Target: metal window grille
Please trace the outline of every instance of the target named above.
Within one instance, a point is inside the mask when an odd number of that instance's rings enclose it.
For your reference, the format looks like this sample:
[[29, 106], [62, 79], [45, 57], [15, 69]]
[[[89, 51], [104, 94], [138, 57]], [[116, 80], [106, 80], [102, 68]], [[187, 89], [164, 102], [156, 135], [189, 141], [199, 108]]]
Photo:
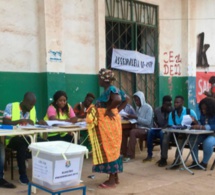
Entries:
[[107, 68], [111, 68], [111, 64], [112, 48], [124, 49], [129, 50], [136, 50], [147, 55], [155, 56], [156, 60], [155, 69], [155, 74], [136, 74], [123, 71], [114, 70], [117, 80], [115, 83], [116, 86], [123, 90], [132, 98], [133, 93], [139, 90], [143, 91], [145, 95], [147, 102], [151, 104], [154, 108], [158, 102], [156, 98], [157, 89], [158, 59], [158, 21], [157, 17], [158, 13], [158, 7], [156, 6], [133, 0], [106, 0], [106, 64]]

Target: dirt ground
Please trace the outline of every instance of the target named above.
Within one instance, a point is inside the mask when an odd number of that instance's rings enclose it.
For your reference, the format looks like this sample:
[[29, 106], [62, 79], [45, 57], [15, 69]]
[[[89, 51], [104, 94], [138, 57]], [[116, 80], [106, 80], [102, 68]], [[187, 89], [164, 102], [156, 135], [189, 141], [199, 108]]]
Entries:
[[[90, 155], [88, 159], [84, 160], [81, 180], [82, 178], [83, 182], [87, 187], [87, 195], [163, 195], [161, 194], [170, 195], [199, 195], [203, 194], [210, 195], [215, 194], [215, 170], [211, 171], [210, 168], [215, 156], [214, 154], [209, 162], [208, 171], [194, 170], [194, 176], [185, 170], [180, 169], [176, 170], [166, 170], [165, 168], [161, 168], [156, 165], [156, 161], [160, 159], [160, 150], [158, 146], [156, 146], [153, 153], [154, 156], [152, 162], [142, 163], [142, 159], [146, 156], [146, 147], [142, 153], [137, 148], [136, 153], [136, 158], [130, 162], [124, 164], [124, 172], [120, 174], [120, 184], [116, 188], [110, 189], [99, 189], [98, 185], [105, 181], [107, 179], [107, 175], [104, 174], [94, 173], [91, 172], [92, 164], [92, 160]], [[19, 185], [18, 178], [18, 172], [17, 168], [14, 168], [15, 176], [14, 180], [12, 182], [18, 187], [15, 189], [6, 189], [0, 188], [0, 195], [4, 195], [27, 194], [27, 186]], [[169, 152], [168, 164], [172, 163], [174, 156], [175, 148], [172, 148]], [[31, 164], [31, 160], [29, 160], [28, 176], [31, 178], [32, 167]], [[76, 191], [72, 192], [64, 193], [62, 194], [81, 195], [81, 191]], [[10, 181], [10, 171], [8, 170], [5, 174], [5, 178]], [[41, 195], [49, 194], [38, 189], [36, 194]], [[94, 179], [88, 178], [89, 175], [94, 175]], [[185, 148], [184, 157], [187, 153], [189, 151]], [[191, 164], [191, 156], [187, 164]], [[202, 150], [199, 155], [202, 159]]]

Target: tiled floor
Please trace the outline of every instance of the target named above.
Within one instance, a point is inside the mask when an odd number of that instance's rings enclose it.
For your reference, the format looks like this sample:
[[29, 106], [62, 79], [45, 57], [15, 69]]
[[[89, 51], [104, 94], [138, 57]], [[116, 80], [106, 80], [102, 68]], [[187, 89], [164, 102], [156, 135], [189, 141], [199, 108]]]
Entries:
[[[161, 168], [156, 165], [155, 164], [158, 159], [159, 161], [160, 153], [158, 145], [154, 150], [154, 157], [152, 161], [146, 163], [142, 163], [142, 159], [146, 156], [146, 147], [141, 154], [137, 149], [136, 154], [136, 159], [128, 163], [124, 164], [124, 172], [120, 176], [120, 184], [116, 188], [112, 189], [99, 189], [97, 186], [101, 183], [107, 179], [107, 175], [95, 173], [91, 173], [91, 158], [84, 160], [82, 175], [82, 179], [84, 183], [87, 187], [87, 195], [159, 195], [163, 194], [168, 195], [188, 195], [192, 194], [197, 195], [205, 194], [209, 195], [215, 194], [215, 170], [211, 171], [211, 170], [204, 171], [198, 170], [194, 170], [195, 174], [193, 175], [184, 170], [166, 170], [165, 168]], [[0, 195], [4, 195], [27, 194], [27, 186], [23, 186], [18, 183], [18, 179], [17, 170], [14, 170], [16, 174], [13, 183], [18, 187], [15, 189], [0, 189]], [[169, 158], [168, 162], [171, 163], [173, 160], [175, 149], [176, 148], [172, 148], [169, 152]], [[80, 190], [79, 192], [75, 192], [65, 193], [63, 194], [79, 195], [81, 194]], [[48, 194], [37, 189], [37, 195], [43, 195]], [[28, 171], [29, 179], [31, 176], [31, 161], [29, 162], [30, 166]], [[10, 173], [8, 170], [5, 175], [6, 175], [6, 179], [10, 180]], [[209, 163], [209, 169], [215, 156], [214, 154]], [[88, 178], [89, 175], [95, 175], [95, 178], [93, 179]], [[200, 157], [202, 157], [202, 152], [200, 152]], [[188, 151], [185, 149], [184, 154]], [[189, 159], [189, 163], [191, 163], [191, 159]]]

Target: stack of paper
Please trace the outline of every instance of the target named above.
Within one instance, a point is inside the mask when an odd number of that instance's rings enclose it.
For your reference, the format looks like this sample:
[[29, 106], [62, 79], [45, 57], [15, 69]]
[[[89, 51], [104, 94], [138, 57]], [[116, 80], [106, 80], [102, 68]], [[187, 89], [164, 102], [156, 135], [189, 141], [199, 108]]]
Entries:
[[45, 122], [49, 125], [47, 126], [58, 126], [67, 125], [71, 125], [74, 123], [63, 121], [53, 120], [49, 120]]

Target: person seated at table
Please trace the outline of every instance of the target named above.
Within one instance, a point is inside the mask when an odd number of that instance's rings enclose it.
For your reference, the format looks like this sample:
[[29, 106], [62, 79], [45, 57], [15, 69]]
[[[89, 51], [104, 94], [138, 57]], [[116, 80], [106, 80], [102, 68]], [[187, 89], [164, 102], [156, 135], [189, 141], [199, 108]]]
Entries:
[[[29, 125], [27, 124], [34, 125], [37, 121], [35, 105], [36, 103], [36, 98], [35, 94], [31, 92], [26, 92], [22, 101], [23, 102], [16, 102], [7, 104], [3, 115], [3, 124], [8, 125]], [[17, 160], [19, 171], [19, 176], [20, 174], [19, 180], [21, 184], [28, 184], [29, 182], [26, 171], [26, 167], [25, 163], [27, 150], [28, 149], [28, 145], [30, 142], [30, 138], [27, 136], [15, 136], [11, 138], [10, 137], [9, 143], [7, 147], [17, 151]], [[39, 121], [38, 123], [43, 125], [46, 124], [44, 121]]]
[[[72, 107], [67, 103], [68, 98], [66, 92], [59, 90], [53, 96], [53, 101], [49, 106], [47, 110], [46, 116], [44, 118], [45, 121], [50, 120], [66, 121], [67, 122], [75, 123], [77, 122], [77, 118], [74, 112]], [[55, 141], [60, 140], [70, 142], [73, 140], [73, 136], [69, 133], [65, 132], [61, 133], [48, 133], [48, 138], [46, 138], [50, 141]]]
[[[198, 123], [194, 125], [191, 126], [191, 129], [201, 130], [210, 131], [215, 131], [215, 99], [211, 97], [207, 97], [203, 99], [202, 99], [199, 104], [200, 115], [200, 119]], [[213, 153], [213, 151], [215, 144], [215, 136], [213, 135], [199, 135], [195, 145], [194, 146], [193, 150], [197, 161], [199, 161], [198, 154], [198, 147], [200, 143], [203, 143], [203, 158], [200, 164], [202, 167], [207, 168], [207, 165], [209, 160]], [[198, 166], [195, 166], [196, 164], [193, 154], [192, 153], [193, 162], [190, 166], [194, 167], [196, 169], [202, 169]], [[193, 135], [191, 138], [191, 145], [193, 146], [196, 136]]]
[[162, 150], [162, 146], [163, 132], [161, 129], [162, 128], [166, 128], [168, 124], [168, 117], [169, 113], [173, 110], [172, 105], [172, 100], [171, 96], [167, 95], [165, 97], [164, 95], [162, 102], [162, 106], [156, 108], [154, 112], [154, 121], [153, 126], [154, 128], [158, 128], [161, 130], [153, 130], [153, 128], [148, 131], [147, 136], [147, 152], [148, 154], [146, 158], [142, 160], [144, 161], [142, 162], [151, 161], [153, 155], [152, 150], [153, 152], [153, 141], [155, 138], [159, 138], [160, 140], [160, 146]]
[[84, 101], [80, 102], [76, 104], [75, 104], [73, 108], [74, 112], [75, 113], [77, 118], [86, 118], [87, 110], [90, 106], [94, 100], [95, 98], [95, 96], [91, 93], [87, 93], [87, 95], [85, 97]]
[[4, 169], [5, 153], [5, 149], [4, 144], [0, 142], [0, 188], [16, 188], [16, 186], [14, 184], [10, 183], [4, 179]]
[[[171, 112], [170, 113], [168, 119], [168, 126], [179, 125], [181, 125], [183, 117], [183, 116], [188, 115], [190, 115], [193, 121], [197, 120], [197, 116], [194, 110], [190, 109], [188, 109], [182, 105], [184, 105], [184, 100], [183, 96], [179, 96], [181, 95], [177, 96], [176, 95], [174, 102], [174, 110]], [[162, 142], [161, 159], [157, 162], [159, 167], [162, 167], [167, 165], [167, 157], [169, 145], [170, 140], [173, 141], [173, 138], [172, 133], [164, 133]], [[185, 138], [183, 135], [179, 135], [178, 138], [179, 147], [182, 148]], [[179, 164], [180, 163], [175, 161], [177, 159], [178, 155], [178, 151], [176, 149], [175, 158], [173, 164], [174, 164], [174, 168], [178, 168], [180, 166]], [[176, 166], [175, 164], [177, 164]]]
[[[90, 93], [86, 93], [88, 94], [86, 95], [84, 101], [80, 102], [74, 105], [76, 106], [73, 107], [74, 113], [75, 113], [77, 118], [78, 118], [78, 121], [82, 121], [85, 120], [88, 108], [91, 106], [95, 98], [94, 94]], [[90, 152], [91, 150], [91, 146], [89, 140], [87, 139], [88, 137], [88, 133], [86, 129], [85, 131], [81, 131], [80, 134], [80, 141], [79, 139], [80, 144], [86, 146]]]
[[[138, 138], [142, 140], [146, 139], [147, 134], [147, 130], [152, 127], [153, 123], [153, 110], [151, 106], [145, 101], [145, 96], [143, 92], [141, 91], [136, 91], [138, 92], [134, 93], [133, 97], [136, 107], [136, 114], [134, 115], [127, 115], [127, 118], [130, 119], [136, 119], [137, 121], [137, 128], [133, 129], [128, 133], [127, 132], [123, 132], [123, 138], [124, 142], [122, 142], [122, 153], [124, 157], [123, 161], [126, 162], [130, 161], [131, 159], [135, 158], [135, 152], [136, 138]], [[130, 137], [129, 139], [129, 143], [128, 141], [128, 137]]]

